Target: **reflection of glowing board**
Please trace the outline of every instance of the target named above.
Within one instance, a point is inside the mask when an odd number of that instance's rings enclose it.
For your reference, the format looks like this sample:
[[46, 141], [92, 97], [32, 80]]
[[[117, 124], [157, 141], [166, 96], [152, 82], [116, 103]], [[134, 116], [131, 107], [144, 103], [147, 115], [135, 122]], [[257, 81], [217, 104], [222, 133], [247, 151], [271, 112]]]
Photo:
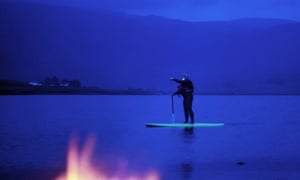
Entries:
[[148, 123], [147, 122], [146, 127], [163, 127], [176, 128], [180, 128], [197, 127], [215, 127], [224, 126], [224, 123], [193, 123], [195, 124], [187, 123]]

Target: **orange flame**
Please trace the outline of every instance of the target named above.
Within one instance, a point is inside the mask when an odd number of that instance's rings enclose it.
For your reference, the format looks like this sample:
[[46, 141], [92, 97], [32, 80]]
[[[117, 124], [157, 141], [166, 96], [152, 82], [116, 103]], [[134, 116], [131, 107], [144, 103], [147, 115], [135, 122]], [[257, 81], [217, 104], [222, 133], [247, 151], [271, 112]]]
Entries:
[[160, 179], [159, 175], [155, 172], [150, 172], [143, 176], [138, 176], [130, 175], [125, 177], [120, 175], [116, 175], [112, 177], [110, 177], [106, 175], [102, 172], [96, 169], [92, 164], [91, 160], [94, 147], [95, 143], [93, 138], [89, 138], [84, 146], [84, 147], [81, 153], [79, 151], [77, 147], [77, 143], [75, 139], [73, 137], [70, 142], [69, 147], [67, 161], [67, 166], [66, 170], [67, 172], [61, 175], [54, 180], [158, 180]]

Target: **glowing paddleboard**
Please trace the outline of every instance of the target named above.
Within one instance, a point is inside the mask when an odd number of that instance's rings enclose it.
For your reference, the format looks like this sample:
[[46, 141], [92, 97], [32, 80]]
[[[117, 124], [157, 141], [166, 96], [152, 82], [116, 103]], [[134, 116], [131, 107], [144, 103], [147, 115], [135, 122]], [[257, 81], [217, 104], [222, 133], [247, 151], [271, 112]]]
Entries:
[[217, 127], [224, 126], [224, 123], [192, 123], [194, 124], [190, 123], [148, 123], [147, 122], [146, 127], [163, 127], [176, 128], [180, 128], [197, 127]]

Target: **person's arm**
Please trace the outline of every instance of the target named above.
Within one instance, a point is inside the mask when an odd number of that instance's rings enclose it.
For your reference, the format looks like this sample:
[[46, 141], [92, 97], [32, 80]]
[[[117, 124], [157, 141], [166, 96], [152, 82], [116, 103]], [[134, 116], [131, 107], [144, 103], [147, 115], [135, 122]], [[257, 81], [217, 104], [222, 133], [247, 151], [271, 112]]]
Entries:
[[172, 94], [174, 96], [175, 95], [179, 95], [183, 93], [183, 89], [182, 86], [179, 86], [177, 91]]
[[178, 87], [178, 90], [171, 95], [175, 96], [173, 95], [179, 95], [183, 93], [183, 90], [182, 85], [183, 81], [172, 77], [171, 79], [170, 77], [170, 80], [180, 84]]
[[175, 82], [178, 83], [183, 83], [183, 81], [172, 77], [171, 79], [170, 77], [170, 80]]

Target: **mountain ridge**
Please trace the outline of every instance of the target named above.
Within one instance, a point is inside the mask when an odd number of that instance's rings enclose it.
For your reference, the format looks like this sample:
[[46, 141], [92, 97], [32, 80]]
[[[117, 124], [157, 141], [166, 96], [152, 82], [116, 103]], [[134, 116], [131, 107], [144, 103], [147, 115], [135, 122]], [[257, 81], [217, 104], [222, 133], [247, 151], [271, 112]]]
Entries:
[[[300, 45], [300, 24], [293, 21], [275, 21], [257, 28], [260, 24], [250, 25], [252, 29], [247, 29], [240, 20], [220, 22], [187, 22], [167, 19], [160, 17], [143, 17], [131, 15], [107, 13], [84, 10], [77, 8], [71, 8], [34, 4], [26, 4], [27, 8], [20, 4], [6, 4], [5, 16], [0, 19], [3, 31], [0, 36], [4, 41], [0, 44], [2, 61], [0, 77], [7, 79], [34, 80], [48, 76], [56, 75], [60, 77], [79, 79], [85, 84], [111, 88], [124, 88], [133, 87], [165, 89], [175, 88], [167, 82], [169, 76], [179, 75], [183, 72], [188, 72], [200, 91], [280, 91], [299, 91], [298, 79], [294, 74], [298, 75], [297, 71], [299, 64], [297, 60], [299, 56], [297, 49]], [[285, 82], [285, 85], [273, 82], [269, 79], [275, 79]]]

